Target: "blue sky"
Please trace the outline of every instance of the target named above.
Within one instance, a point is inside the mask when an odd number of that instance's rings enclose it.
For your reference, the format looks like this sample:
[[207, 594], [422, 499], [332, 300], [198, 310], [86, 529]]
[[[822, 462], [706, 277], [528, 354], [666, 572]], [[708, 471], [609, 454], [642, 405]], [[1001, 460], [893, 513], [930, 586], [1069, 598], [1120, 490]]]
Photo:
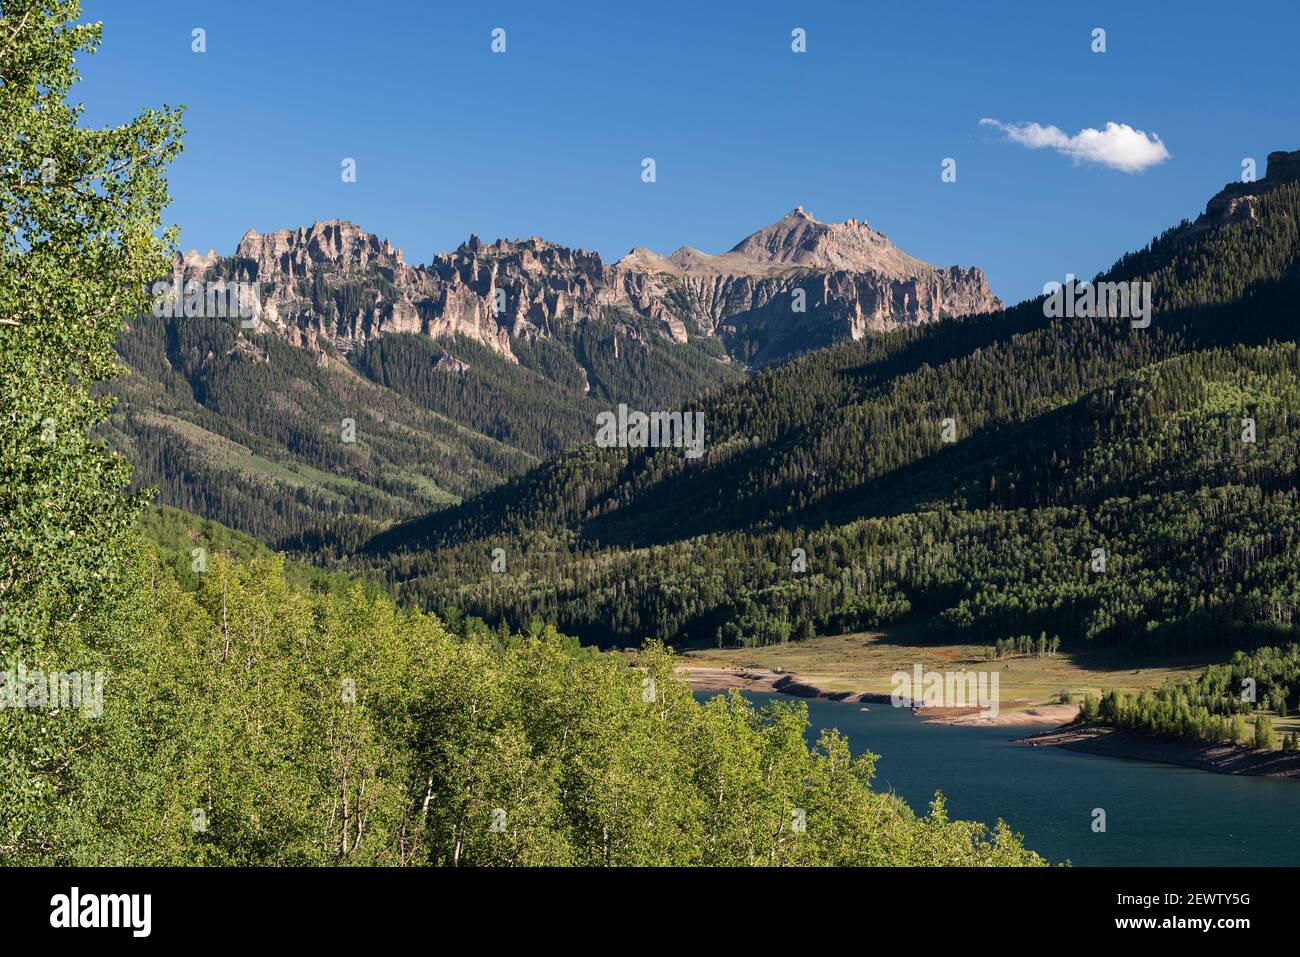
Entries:
[[[1089, 276], [1177, 221], [1197, 214], [1211, 194], [1240, 175], [1242, 160], [1278, 149], [1300, 149], [1300, 103], [1293, 45], [1300, 19], [1297, 3], [1145, 3], [696, 2], [512, 4], [334, 0], [84, 0], [85, 16], [106, 22], [102, 50], [83, 62], [79, 94], [92, 124], [120, 122], [144, 106], [187, 104], [186, 151], [173, 168], [170, 220], [182, 226], [182, 246], [230, 252], [247, 228], [269, 231], [336, 217], [350, 219], [404, 249], [408, 262], [422, 262], [476, 233], [486, 240], [539, 235], [616, 259], [638, 244], [666, 254], [683, 244], [718, 253], [800, 204], [824, 221], [862, 218], [914, 255], [936, 264], [981, 265], [997, 293], [1014, 303], [1069, 272]], [[1160, 137], [1171, 158], [1136, 174], [1073, 160], [1057, 151], [1020, 146], [980, 119], [1056, 126], [1068, 136], [1115, 121]], [[342, 158], [356, 158], [357, 182], [341, 182]], [[940, 182], [940, 163], [957, 159], [957, 182]], [[491, 30], [506, 29], [506, 53], [491, 53]], [[807, 32], [807, 53], [791, 52], [791, 29]], [[191, 52], [191, 30], [206, 30], [207, 53]], [[644, 156], [658, 164], [655, 184], [640, 180]], [[1094, 27], [1106, 29], [1107, 52], [1091, 52]]]

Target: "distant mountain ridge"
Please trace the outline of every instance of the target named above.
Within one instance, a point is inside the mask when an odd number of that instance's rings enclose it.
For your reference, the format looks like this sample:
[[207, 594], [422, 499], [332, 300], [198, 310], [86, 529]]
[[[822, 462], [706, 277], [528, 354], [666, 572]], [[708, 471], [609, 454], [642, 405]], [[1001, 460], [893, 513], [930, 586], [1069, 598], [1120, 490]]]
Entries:
[[189, 280], [214, 275], [260, 284], [265, 319], [280, 339], [313, 351], [346, 353], [365, 342], [391, 333], [468, 337], [515, 361], [517, 341], [557, 337], [559, 324], [577, 324], [619, 313], [625, 326], [681, 345], [697, 337], [720, 344], [721, 359], [763, 366], [833, 342], [861, 339], [867, 332], [1002, 308], [979, 268], [937, 268], [908, 255], [864, 222], [821, 223], [799, 206], [780, 220], [750, 235], [728, 252], [715, 257], [684, 246], [667, 258], [640, 247], [610, 266], [597, 254], [535, 238], [485, 243], [476, 236], [423, 266], [408, 265], [399, 249], [349, 222], [336, 219], [264, 234], [249, 230], [231, 257], [193, 251], [177, 257], [177, 269]]

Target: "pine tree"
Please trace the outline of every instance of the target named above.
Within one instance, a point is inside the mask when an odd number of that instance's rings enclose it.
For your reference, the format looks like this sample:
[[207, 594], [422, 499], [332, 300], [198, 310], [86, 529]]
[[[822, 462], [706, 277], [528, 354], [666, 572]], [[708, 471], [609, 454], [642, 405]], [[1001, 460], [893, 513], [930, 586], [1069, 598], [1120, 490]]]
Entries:
[[1229, 739], [1235, 745], [1240, 745], [1244, 743], [1246, 739], [1246, 725], [1244, 719], [1239, 713], [1232, 717], [1230, 728]]
[[1274, 750], [1277, 746], [1277, 737], [1272, 727], [1271, 719], [1266, 715], [1260, 714], [1255, 718], [1254, 737], [1254, 749], [1259, 750]]

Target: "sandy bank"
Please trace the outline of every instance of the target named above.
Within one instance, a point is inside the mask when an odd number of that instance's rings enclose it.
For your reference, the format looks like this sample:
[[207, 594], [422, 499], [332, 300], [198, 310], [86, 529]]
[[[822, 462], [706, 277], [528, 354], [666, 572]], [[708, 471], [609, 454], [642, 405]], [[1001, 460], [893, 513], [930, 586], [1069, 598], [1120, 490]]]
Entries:
[[963, 708], [935, 708], [923, 709], [921, 713], [928, 723], [993, 727], [1009, 727], [1058, 726], [1074, 720], [1078, 716], [1079, 706], [1071, 704], [1040, 705], [1020, 711], [1001, 711], [998, 715], [990, 717], [983, 716], [979, 709]]
[[848, 703], [871, 702], [888, 704], [890, 700], [888, 695], [848, 691], [830, 691], [820, 688], [793, 675], [780, 672], [709, 667], [679, 666], [674, 673], [688, 682], [693, 691], [720, 691], [736, 688], [743, 690], [762, 692], [778, 692], [806, 698], [816, 698]]
[[[890, 695], [882, 693], [826, 690], [799, 676], [779, 672], [734, 668], [679, 666], [676, 671], [695, 691], [721, 691], [733, 688], [750, 691], [783, 693], [806, 698], [815, 698], [841, 702], [892, 705]], [[1057, 726], [1076, 718], [1078, 709], [1076, 705], [1052, 705], [1030, 708], [1020, 711], [1004, 711], [995, 716], [984, 716], [978, 708], [922, 708], [918, 714], [929, 723], [963, 726], [1011, 727]]]
[[1147, 736], [1098, 725], [1071, 724], [1042, 734], [1020, 739], [1022, 743], [1034, 746], [1058, 747], [1094, 754], [1171, 764], [1219, 773], [1252, 775], [1285, 778], [1300, 778], [1300, 754], [1284, 754], [1280, 751], [1260, 752], [1248, 748], [1229, 745], [1215, 745], [1182, 740]]

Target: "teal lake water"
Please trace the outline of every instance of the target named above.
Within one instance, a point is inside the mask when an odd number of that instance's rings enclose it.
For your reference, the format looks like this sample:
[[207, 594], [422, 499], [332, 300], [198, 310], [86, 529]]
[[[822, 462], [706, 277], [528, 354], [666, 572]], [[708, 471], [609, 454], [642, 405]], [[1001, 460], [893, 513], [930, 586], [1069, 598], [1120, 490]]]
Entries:
[[[1015, 728], [969, 728], [927, 724], [906, 710], [875, 704], [863, 706], [808, 699], [812, 741], [823, 727], [836, 727], [846, 735], [855, 754], [867, 749], [879, 755], [875, 788], [894, 791], [922, 814], [936, 789], [944, 791], [950, 816], [993, 823], [1000, 816], [1023, 835], [1026, 845], [1055, 862], [1068, 860], [1077, 865], [1294, 865], [1300, 863], [1300, 781], [1224, 775], [1184, 768], [1013, 743], [1012, 738], [1034, 731]], [[1107, 830], [1096, 834], [1091, 829], [1093, 808], [1105, 809]], [[781, 695], [752, 693], [746, 695], [758, 705]]]

